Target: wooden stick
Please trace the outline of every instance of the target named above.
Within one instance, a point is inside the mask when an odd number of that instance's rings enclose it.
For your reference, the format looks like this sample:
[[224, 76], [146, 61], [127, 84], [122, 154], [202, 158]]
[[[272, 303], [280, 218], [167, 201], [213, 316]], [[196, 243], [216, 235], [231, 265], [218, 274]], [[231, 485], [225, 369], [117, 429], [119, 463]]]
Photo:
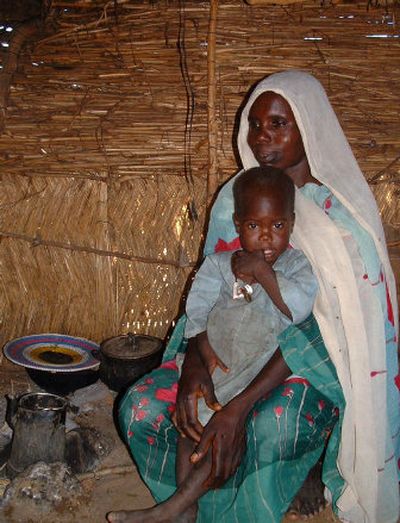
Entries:
[[208, 80], [208, 165], [207, 188], [207, 202], [209, 204], [217, 189], [218, 185], [218, 128], [215, 111], [216, 89], [216, 76], [215, 72], [216, 64], [216, 36], [218, 5], [218, 0], [211, 0], [210, 11], [208, 34], [208, 51], [207, 58]]
[[0, 73], [0, 134], [4, 128], [4, 120], [12, 78], [17, 66], [18, 57], [20, 52], [27, 40], [40, 31], [42, 26], [39, 19], [34, 19], [16, 28], [11, 40], [3, 67]]
[[188, 262], [184, 263], [180, 263], [173, 260], [146, 257], [131, 255], [115, 251], [98, 249], [74, 244], [49, 240], [44, 240], [39, 237], [33, 237], [26, 235], [10, 232], [0, 231], [0, 237], [7, 238], [13, 238], [30, 242], [34, 247], [43, 246], [59, 248], [78, 252], [82, 252], [90, 254], [95, 254], [100, 256], [113, 257], [145, 263], [178, 267], [193, 267], [197, 264]]

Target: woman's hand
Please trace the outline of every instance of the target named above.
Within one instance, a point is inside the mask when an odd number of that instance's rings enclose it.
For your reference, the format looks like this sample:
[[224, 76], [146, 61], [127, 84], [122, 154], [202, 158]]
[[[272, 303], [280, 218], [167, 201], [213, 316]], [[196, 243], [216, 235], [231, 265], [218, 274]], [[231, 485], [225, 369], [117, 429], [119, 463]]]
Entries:
[[210, 449], [212, 462], [211, 471], [206, 483], [209, 488], [216, 488], [225, 482], [236, 470], [239, 465], [245, 449], [246, 435], [246, 419], [256, 402], [267, 395], [285, 380], [291, 374], [291, 370], [286, 364], [279, 347], [260, 372], [246, 388], [219, 411], [214, 414], [204, 429], [199, 442], [191, 458], [192, 464], [204, 459]]
[[269, 271], [273, 271], [271, 265], [265, 260], [263, 251], [259, 250], [251, 253], [244, 251], [237, 251], [232, 255], [231, 262], [232, 271], [236, 278], [240, 279], [246, 283], [250, 284], [258, 282], [260, 274], [264, 274]]
[[210, 473], [206, 481], [207, 488], [217, 488], [224, 484], [236, 471], [241, 461], [246, 445], [246, 424], [247, 410], [242, 410], [233, 399], [230, 403], [214, 414], [204, 429], [200, 441], [191, 457], [191, 462], [196, 463], [205, 457], [210, 450], [212, 463]]
[[207, 369], [212, 367], [213, 364], [209, 364], [208, 368], [205, 366], [198, 350], [198, 343], [197, 338], [191, 338], [188, 345], [184, 363], [182, 369], [182, 374], [178, 386], [178, 391], [176, 405], [176, 410], [173, 417], [173, 421], [177, 429], [183, 437], [187, 437], [199, 443], [203, 431], [203, 427], [198, 420], [198, 398], [203, 397], [205, 402], [211, 409], [216, 411], [222, 408], [216, 397], [210, 371]]
[[218, 367], [224, 372], [229, 372], [229, 369], [224, 363], [217, 355], [211, 346], [208, 339], [207, 332], [205, 331], [197, 335], [197, 347], [202, 361], [204, 365], [207, 369], [211, 377], [216, 367]]

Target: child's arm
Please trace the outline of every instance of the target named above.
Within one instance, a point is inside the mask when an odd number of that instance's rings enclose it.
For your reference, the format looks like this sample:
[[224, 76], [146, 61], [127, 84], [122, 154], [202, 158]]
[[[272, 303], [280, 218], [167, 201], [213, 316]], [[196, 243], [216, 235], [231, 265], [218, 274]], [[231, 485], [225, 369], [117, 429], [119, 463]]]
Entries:
[[232, 256], [232, 270], [235, 276], [248, 283], [259, 283], [267, 293], [277, 308], [291, 320], [293, 319], [291, 313], [282, 296], [276, 276], [275, 272], [270, 263], [266, 262], [262, 251], [258, 251], [251, 253], [244, 251], [237, 251]]
[[185, 330], [185, 338], [193, 338], [206, 330], [208, 315], [219, 296], [222, 280], [222, 276], [215, 255], [214, 256], [206, 257], [195, 276], [186, 301], [186, 310], [187, 320]]
[[302, 252], [292, 249], [283, 254], [273, 266], [264, 260], [262, 251], [251, 253], [240, 251], [232, 257], [232, 268], [238, 277], [249, 283], [257, 282], [262, 286], [278, 309], [294, 323], [299, 323], [307, 318], [312, 311], [318, 287], [317, 282], [309, 262]]

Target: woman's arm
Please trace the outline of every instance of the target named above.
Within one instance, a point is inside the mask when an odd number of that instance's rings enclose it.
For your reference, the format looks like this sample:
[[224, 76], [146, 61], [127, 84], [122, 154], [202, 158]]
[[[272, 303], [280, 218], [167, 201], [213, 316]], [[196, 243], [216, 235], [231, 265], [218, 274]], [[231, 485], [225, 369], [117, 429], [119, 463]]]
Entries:
[[257, 401], [266, 396], [286, 379], [292, 373], [285, 362], [279, 347], [273, 356], [251, 383], [246, 388], [219, 411], [214, 414], [202, 432], [199, 443], [191, 459], [194, 464], [202, 459], [211, 448], [212, 455], [212, 469], [206, 484], [211, 488], [216, 488], [224, 483], [236, 470], [240, 462], [245, 449], [246, 429], [246, 420], [249, 413]]
[[[214, 387], [208, 367], [204, 364], [198, 349], [198, 339], [196, 337], [189, 339], [180, 379], [178, 385], [178, 389], [174, 422], [177, 428], [181, 434], [197, 442], [200, 441], [203, 428], [198, 419], [198, 398], [203, 397], [206, 403], [211, 409], [216, 410], [221, 408], [215, 395]], [[209, 352], [208, 355], [211, 363], [213, 353]]]

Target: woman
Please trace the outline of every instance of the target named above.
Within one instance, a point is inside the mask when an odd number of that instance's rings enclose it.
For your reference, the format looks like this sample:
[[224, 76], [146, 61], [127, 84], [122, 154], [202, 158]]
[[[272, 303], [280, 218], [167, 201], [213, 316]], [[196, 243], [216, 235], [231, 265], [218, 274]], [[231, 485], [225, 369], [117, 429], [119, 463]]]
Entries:
[[[185, 318], [180, 320], [169, 343], [162, 367], [146, 377], [126, 394], [120, 409], [121, 425], [141, 474], [158, 503], [171, 496], [176, 489], [174, 472], [176, 432], [167, 413], [176, 409], [176, 423], [179, 431], [199, 442], [195, 459], [203, 460], [210, 448], [212, 463], [209, 485], [222, 487], [201, 497], [197, 522], [280, 521], [290, 502], [321, 453], [329, 436], [324, 462], [324, 481], [336, 512], [349, 522], [396, 522], [398, 517], [397, 467], [399, 422], [398, 393], [395, 383], [397, 372], [397, 307], [394, 280], [388, 259], [381, 223], [375, 202], [322, 87], [312, 76], [298, 70], [274, 74], [260, 82], [250, 96], [242, 113], [238, 141], [240, 156], [245, 169], [259, 165], [271, 165], [283, 169], [296, 183], [296, 222], [291, 242], [306, 254], [318, 279], [319, 291], [313, 316], [300, 327], [290, 327], [280, 339], [280, 349], [261, 372], [244, 402], [218, 410], [203, 430], [196, 417], [197, 396], [203, 395], [210, 406], [218, 407], [208, 373], [218, 364], [212, 353], [204, 365], [193, 342], [188, 347], [177, 399], [177, 374], [174, 356], [187, 348], [183, 333]], [[205, 251], [237, 249], [238, 244], [231, 218], [233, 209], [231, 180], [221, 190], [212, 211]], [[116, 513], [109, 516], [110, 521], [129, 521], [129, 513]], [[319, 326], [326, 348], [319, 334]]]

